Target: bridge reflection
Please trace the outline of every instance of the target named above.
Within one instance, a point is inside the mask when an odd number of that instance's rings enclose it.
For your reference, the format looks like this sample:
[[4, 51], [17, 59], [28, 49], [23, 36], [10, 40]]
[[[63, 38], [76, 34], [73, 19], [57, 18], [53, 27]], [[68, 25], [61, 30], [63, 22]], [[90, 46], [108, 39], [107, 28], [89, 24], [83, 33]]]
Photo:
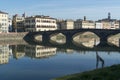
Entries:
[[105, 62], [104, 61], [102, 57], [100, 56], [98, 52], [100, 51], [104, 51], [109, 54], [110, 54], [111, 51], [116, 52], [120, 52], [120, 40], [116, 40], [115, 38], [115, 41], [111, 40], [114, 42], [114, 46], [113, 44], [109, 44], [103, 47], [102, 45], [102, 48], [99, 44], [99, 40], [96, 38], [89, 38], [91, 39], [86, 39], [85, 41], [84, 38], [82, 42], [82, 40], [74, 43], [68, 44], [57, 44], [48, 42], [44, 43], [33, 43], [31, 42], [30, 44], [20, 45], [10, 45], [8, 44], [0, 45], [0, 64], [6, 64], [8, 63], [11, 56], [15, 59], [18, 59], [16, 60], [26, 57], [34, 59], [40, 59], [49, 58], [55, 56], [57, 53], [58, 52], [64, 53], [71, 54], [75, 52], [83, 54], [87, 54], [88, 51], [91, 51], [96, 53], [96, 68], [98, 68], [99, 64], [100, 63], [101, 63], [101, 67], [104, 67]]
[[[40, 43], [42, 42], [33, 42], [27, 41], [29, 44], [40, 45], [46, 46], [59, 48], [64, 49], [70, 49], [84, 51], [120, 51], [120, 46], [119, 42], [120, 44], [119, 40], [118, 40], [113, 43], [107, 42], [109, 43], [104, 43], [104, 42], [101, 44], [98, 38], [89, 38], [85, 40], [85, 39], [82, 40], [81, 38], [81, 41], [68, 43], [64, 44], [58, 44], [54, 42], [51, 42], [47, 41]], [[113, 39], [112, 41], [114, 41]]]

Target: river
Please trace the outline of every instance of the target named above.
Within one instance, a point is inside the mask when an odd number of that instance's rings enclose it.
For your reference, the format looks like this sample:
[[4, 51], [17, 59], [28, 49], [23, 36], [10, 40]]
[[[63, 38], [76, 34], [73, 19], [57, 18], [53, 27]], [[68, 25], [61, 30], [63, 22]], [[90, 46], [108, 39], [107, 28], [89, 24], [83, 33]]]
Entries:
[[66, 46], [62, 47], [61, 48], [61, 44], [56, 46], [51, 45], [38, 45], [34, 44], [22, 43], [24, 41], [19, 41], [20, 43], [14, 41], [14, 44], [7, 42], [1, 42], [0, 47], [0, 80], [50, 80], [59, 77], [71, 74], [82, 72], [104, 67], [109, 66], [116, 64], [120, 64], [120, 57], [119, 40], [115, 41], [113, 41], [111, 42], [115, 45], [114, 46], [110, 44], [111, 45], [106, 47], [102, 47], [96, 46], [99, 44], [99, 40], [97, 39], [92, 38], [87, 40], [84, 40], [83, 38], [83, 42], [79, 41], [77, 44], [77, 47], [79, 48], [73, 48], [68, 46], [68, 49]]

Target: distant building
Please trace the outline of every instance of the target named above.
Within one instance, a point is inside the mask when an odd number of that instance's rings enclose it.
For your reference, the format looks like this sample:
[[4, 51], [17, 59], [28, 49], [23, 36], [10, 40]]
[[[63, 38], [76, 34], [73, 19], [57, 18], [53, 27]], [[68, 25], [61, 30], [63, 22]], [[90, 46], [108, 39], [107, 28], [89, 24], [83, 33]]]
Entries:
[[0, 33], [8, 33], [8, 13], [0, 11]]
[[96, 21], [95, 24], [95, 28], [98, 29], [103, 29], [103, 23], [99, 22]]
[[43, 31], [56, 30], [57, 28], [56, 19], [54, 18], [48, 17], [50, 16], [37, 15], [35, 16], [25, 18], [25, 25], [24, 23], [25, 27], [25, 31], [33, 32], [38, 31]]
[[[102, 19], [103, 20], [98, 20], [96, 23], [96, 28], [99, 29], [97, 28], [108, 29], [119, 29], [119, 25], [120, 27], [119, 22], [119, 21], [115, 19], [111, 19], [111, 15], [112, 14], [108, 13], [108, 18]], [[101, 23], [101, 28], [100, 26]]]
[[74, 23], [75, 30], [76, 29], [81, 29], [82, 27], [82, 21], [84, 20], [80, 19], [77, 19]]
[[57, 25], [57, 29], [60, 30], [62, 29], [62, 22], [65, 20], [59, 19], [56, 20]]
[[62, 21], [61, 24], [61, 29], [74, 29], [74, 21], [72, 20], [64, 20], [66, 21]]
[[13, 28], [13, 31], [17, 32], [21, 32], [25, 31], [24, 28], [24, 26], [25, 14], [22, 16], [20, 16], [17, 14], [13, 16], [12, 24]]
[[91, 28], [89, 29], [94, 29], [95, 27], [95, 22], [94, 21], [86, 20], [87, 21], [82, 21], [82, 28], [88, 29]]
[[95, 22], [90, 20], [86, 20], [86, 17], [84, 15], [84, 20], [80, 19], [77, 19], [74, 24], [75, 28], [76, 29], [80, 29], [81, 28], [86, 29], [91, 28], [89, 29], [94, 28], [95, 28]]

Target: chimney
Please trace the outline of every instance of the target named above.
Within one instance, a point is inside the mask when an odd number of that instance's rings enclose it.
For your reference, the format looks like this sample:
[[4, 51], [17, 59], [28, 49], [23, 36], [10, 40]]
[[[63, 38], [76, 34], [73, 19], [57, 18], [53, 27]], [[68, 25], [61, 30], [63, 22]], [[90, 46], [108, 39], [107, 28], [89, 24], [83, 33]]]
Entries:
[[84, 16], [84, 21], [86, 21], [86, 16]]

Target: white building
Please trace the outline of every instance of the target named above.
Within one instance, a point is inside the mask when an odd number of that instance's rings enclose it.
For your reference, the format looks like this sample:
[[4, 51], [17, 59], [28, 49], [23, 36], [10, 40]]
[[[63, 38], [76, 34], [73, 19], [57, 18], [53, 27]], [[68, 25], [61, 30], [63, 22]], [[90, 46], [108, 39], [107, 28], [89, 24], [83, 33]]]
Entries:
[[25, 20], [25, 25], [24, 23], [25, 29], [25, 31], [33, 32], [38, 31], [43, 31], [56, 30], [57, 28], [56, 19], [52, 18], [48, 16], [45, 16], [41, 15], [43, 16], [38, 15], [38, 16], [27, 17]]
[[8, 23], [8, 13], [0, 11], [0, 33], [8, 33], [8, 26], [9, 28]]
[[103, 29], [103, 23], [99, 22], [96, 22], [95, 24], [95, 28], [98, 29]]

